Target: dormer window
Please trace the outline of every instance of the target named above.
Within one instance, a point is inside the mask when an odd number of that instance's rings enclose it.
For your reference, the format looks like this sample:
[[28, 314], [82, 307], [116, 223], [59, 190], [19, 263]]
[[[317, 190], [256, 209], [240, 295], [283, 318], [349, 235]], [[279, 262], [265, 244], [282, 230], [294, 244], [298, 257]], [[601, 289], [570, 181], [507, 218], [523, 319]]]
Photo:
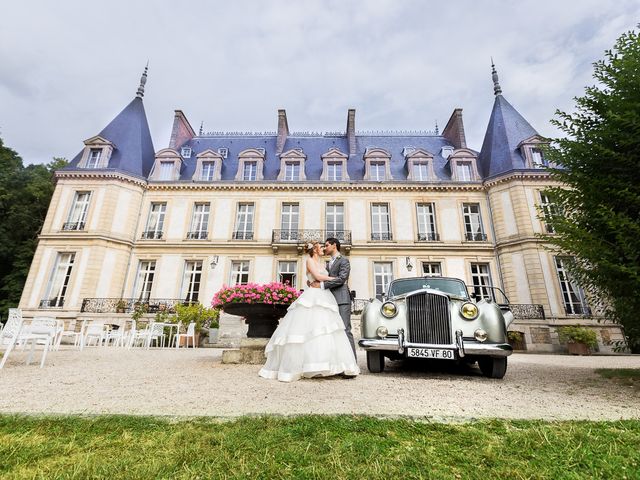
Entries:
[[429, 181], [434, 179], [433, 164], [433, 156], [428, 152], [420, 148], [412, 150], [406, 157], [408, 174], [408, 181]]
[[330, 181], [334, 182], [347, 181], [349, 180], [347, 169], [347, 158], [349, 157], [336, 148], [331, 148], [329, 151], [321, 156], [323, 163], [323, 171], [321, 177], [321, 181]]
[[537, 148], [531, 148], [531, 156], [533, 168], [544, 168], [548, 166], [548, 162], [544, 156], [543, 151]]
[[193, 178], [194, 181], [206, 181], [204, 182], [219, 181], [221, 178], [221, 169], [223, 157], [217, 152], [210, 149], [208, 149], [197, 155], [197, 163]]
[[228, 149], [226, 148], [218, 148], [217, 152], [220, 154], [223, 159], [226, 159], [228, 156]]
[[156, 181], [174, 181], [179, 179], [180, 175], [181, 159], [177, 151], [172, 149], [164, 149], [156, 153], [156, 159], [150, 175], [150, 179]]
[[545, 158], [544, 153], [541, 147], [547, 143], [544, 138], [538, 135], [534, 136], [524, 140], [519, 144], [520, 151], [525, 161], [525, 168], [544, 169], [549, 166], [549, 161]]
[[448, 163], [450, 168], [453, 181], [468, 182], [478, 181], [480, 177], [478, 173], [476, 161], [476, 155], [473, 151], [466, 149], [459, 149], [449, 156]]
[[182, 147], [181, 152], [181, 156], [184, 158], [191, 158], [191, 155], [192, 151], [190, 147]]
[[79, 168], [95, 169], [103, 168], [107, 168], [114, 146], [114, 144], [102, 137], [96, 136], [84, 141], [85, 147], [82, 157], [78, 165]]
[[390, 171], [390, 154], [382, 149], [376, 148], [366, 149], [364, 157], [365, 163], [365, 173], [364, 180], [373, 181], [383, 181], [392, 179]]
[[306, 157], [301, 148], [296, 148], [280, 154], [281, 161], [280, 172], [277, 179], [281, 181], [301, 181], [306, 180], [304, 168]]
[[259, 181], [263, 180], [263, 173], [265, 156], [264, 155], [264, 149], [252, 148], [253, 149], [248, 149], [241, 152], [238, 157], [238, 170], [235, 179], [238, 181]]

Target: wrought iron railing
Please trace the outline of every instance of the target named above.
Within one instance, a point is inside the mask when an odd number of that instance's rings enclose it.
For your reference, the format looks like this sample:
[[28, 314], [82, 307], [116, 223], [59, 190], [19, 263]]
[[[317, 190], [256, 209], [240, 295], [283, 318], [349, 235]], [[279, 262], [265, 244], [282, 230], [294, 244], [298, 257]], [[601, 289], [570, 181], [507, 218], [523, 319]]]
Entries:
[[131, 313], [137, 308], [142, 308], [149, 313], [155, 313], [166, 310], [169, 313], [174, 313], [176, 305], [187, 305], [198, 302], [188, 301], [184, 299], [148, 298], [150, 299], [122, 298], [85, 298], [82, 303], [81, 312], [86, 313]]
[[272, 232], [272, 244], [300, 244], [308, 242], [323, 242], [328, 238], [336, 238], [342, 245], [351, 245], [351, 231], [346, 231], [342, 230], [338, 231], [334, 230], [297, 230], [275, 229]]
[[370, 303], [370, 300], [366, 299], [362, 299], [354, 298], [351, 303], [351, 313], [357, 315], [361, 314], [365, 306], [369, 303]]
[[160, 231], [146, 231], [142, 233], [142, 239], [161, 239], [164, 232]]
[[428, 232], [430, 233], [418, 233], [417, 240], [420, 241], [439, 241], [440, 237], [438, 233], [432, 232]]
[[235, 240], [252, 240], [253, 238], [254, 233], [251, 231], [237, 231], [233, 232], [232, 237]]
[[510, 308], [514, 316], [514, 319], [545, 319], [545, 314], [544, 310], [543, 305], [539, 304], [510, 304]]
[[58, 308], [63, 306], [64, 302], [64, 298], [57, 298], [53, 299], [42, 299], [39, 304], [39, 308]]
[[190, 231], [189, 233], [188, 231], [186, 238], [189, 239], [202, 240], [206, 240], [208, 237], [208, 232], [204, 231]]
[[483, 233], [478, 233], [466, 232], [465, 235], [465, 239], [468, 241], [487, 241], [487, 234]]
[[370, 238], [374, 241], [392, 241], [393, 237], [391, 232], [382, 232], [378, 233], [372, 233]]
[[84, 230], [85, 224], [85, 222], [67, 222], [63, 224], [62, 229], [64, 231], [79, 231]]

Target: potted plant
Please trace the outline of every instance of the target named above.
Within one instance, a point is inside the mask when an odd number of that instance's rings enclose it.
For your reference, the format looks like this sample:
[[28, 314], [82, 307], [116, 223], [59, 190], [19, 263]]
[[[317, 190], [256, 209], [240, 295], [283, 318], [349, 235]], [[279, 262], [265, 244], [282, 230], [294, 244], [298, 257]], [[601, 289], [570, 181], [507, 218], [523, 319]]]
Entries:
[[[203, 305], [199, 303], [194, 303], [186, 305], [178, 304], [175, 307], [175, 314], [168, 320], [173, 323], [181, 323], [183, 328], [186, 328], [190, 323], [195, 322], [195, 339], [196, 345], [200, 343], [201, 334], [208, 331], [212, 324], [218, 329], [218, 323], [219, 311], [214, 308], [207, 308]], [[180, 341], [187, 341], [184, 338]]]
[[116, 313], [125, 313], [127, 307], [127, 303], [125, 300], [121, 299], [116, 303]]
[[558, 333], [560, 341], [567, 344], [568, 352], [569, 354], [582, 355], [588, 355], [597, 345], [597, 338], [595, 330], [577, 326], [565, 326], [558, 329]]
[[299, 291], [287, 284], [274, 282], [267, 284], [257, 284], [253, 283], [229, 287], [225, 286], [215, 294], [212, 303], [213, 308], [221, 309], [230, 314], [244, 317], [246, 322], [249, 326], [247, 336], [251, 338], [269, 338], [277, 327], [279, 319], [286, 314], [287, 309], [300, 295]]
[[526, 345], [524, 336], [523, 332], [517, 331], [507, 331], [507, 337], [508, 341], [514, 350], [526, 350]]

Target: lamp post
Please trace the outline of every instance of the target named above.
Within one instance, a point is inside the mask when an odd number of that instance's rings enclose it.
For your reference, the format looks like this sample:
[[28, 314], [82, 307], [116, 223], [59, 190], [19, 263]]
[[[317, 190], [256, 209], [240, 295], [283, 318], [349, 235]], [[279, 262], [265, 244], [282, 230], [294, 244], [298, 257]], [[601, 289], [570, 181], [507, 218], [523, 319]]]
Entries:
[[211, 268], [214, 269], [217, 265], [219, 260], [219, 256], [217, 255], [213, 255], [215, 256], [212, 256], [210, 263]]
[[407, 271], [411, 272], [413, 268], [413, 266], [411, 262], [411, 259], [408, 255], [406, 258], [406, 265]]

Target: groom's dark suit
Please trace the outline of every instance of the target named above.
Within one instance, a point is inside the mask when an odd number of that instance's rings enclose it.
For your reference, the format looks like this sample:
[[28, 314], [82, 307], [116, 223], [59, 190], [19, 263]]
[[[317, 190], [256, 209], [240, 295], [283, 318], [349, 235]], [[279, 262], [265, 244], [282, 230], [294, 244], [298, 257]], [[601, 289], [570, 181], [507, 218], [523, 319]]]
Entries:
[[351, 324], [350, 320], [351, 312], [351, 300], [350, 293], [347, 282], [350, 274], [350, 263], [344, 256], [340, 255], [331, 263], [330, 261], [327, 269], [329, 277], [335, 277], [337, 279], [323, 282], [324, 289], [329, 289], [334, 296], [339, 307], [340, 314], [345, 326], [345, 331], [355, 356], [356, 353], [354, 339], [351, 330]]

